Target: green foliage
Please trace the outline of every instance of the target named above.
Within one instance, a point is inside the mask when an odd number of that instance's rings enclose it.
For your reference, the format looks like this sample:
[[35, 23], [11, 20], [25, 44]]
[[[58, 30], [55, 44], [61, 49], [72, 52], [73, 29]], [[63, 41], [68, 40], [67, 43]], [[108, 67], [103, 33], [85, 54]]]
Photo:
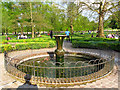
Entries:
[[110, 43], [104, 42], [100, 42], [96, 43], [96, 48], [101, 49], [110, 49], [109, 44]]
[[21, 50], [32, 49], [36, 49], [45, 48], [49, 48], [50, 47], [51, 48], [55, 46], [55, 43], [53, 42], [28, 42], [30, 43], [17, 44], [15, 46], [15, 50]]
[[115, 12], [114, 13], [114, 14], [110, 16], [108, 20], [106, 20], [104, 24], [105, 26], [105, 28], [120, 29], [120, 20], [119, 22], [120, 18], [119, 14], [120, 16], [120, 10], [119, 10]]
[[112, 38], [101, 38], [97, 37], [91, 38], [87, 37], [89, 38], [84, 38], [76, 37], [71, 40], [82, 41], [118, 41], [118, 39]]
[[55, 47], [56, 43], [53, 41], [49, 41], [51, 42], [34, 42], [24, 43], [16, 44], [13, 48], [11, 44], [5, 44], [0, 46], [0, 52], [8, 51], [6, 52], [10, 51], [15, 50], [20, 50], [33, 49], [47, 48], [51, 48]]
[[8, 42], [9, 41], [6, 40], [2, 41], [2, 44], [8, 44]]
[[1, 48], [1, 52], [8, 51], [6, 52], [11, 51], [13, 50], [13, 49], [12, 45], [8, 44], [4, 44], [6, 45], [2, 45]]
[[109, 47], [113, 50], [118, 51], [120, 52], [120, 42], [115, 42], [117, 43], [109, 43]]
[[[42, 39], [38, 38], [34, 38], [36, 39], [24, 39], [12, 40], [7, 41], [10, 42], [45, 42], [54, 41], [49, 38], [48, 39], [46, 38], [47, 39], [41, 38]], [[5, 42], [6, 42], [6, 40], [2, 41]]]
[[[91, 21], [91, 22], [85, 17], [81, 15], [80, 15], [78, 6], [73, 2], [70, 2], [68, 5], [66, 2], [67, 8], [67, 14], [65, 13], [65, 9], [61, 9], [59, 8], [55, 5], [49, 2], [44, 3], [40, 2], [31, 2], [32, 4], [32, 13], [33, 25], [35, 25], [34, 30], [37, 31], [47, 31], [51, 30], [56, 31], [65, 31], [67, 27], [69, 30], [70, 28], [71, 21], [72, 22], [74, 29], [74, 31], [89, 30], [95, 30], [97, 25], [94, 21]], [[9, 2], [4, 2], [2, 3], [3, 7], [2, 12], [3, 25], [2, 30], [3, 33], [8, 32], [8, 33], [12, 32], [31, 32], [31, 16], [30, 12], [31, 10], [30, 6], [30, 2]], [[17, 24], [19, 23], [20, 25]]]
[[[76, 48], [85, 48], [100, 49], [105, 49], [109, 50], [107, 49], [111, 50], [120, 51], [120, 43], [119, 39], [111, 38], [102, 38], [96, 37], [91, 37], [92, 34], [95, 36], [97, 35], [95, 33], [90, 34], [86, 33], [84, 34], [80, 34], [78, 31], [76, 34], [75, 32], [72, 38], [72, 46]], [[111, 33], [115, 34], [120, 32], [107, 31], [109, 32], [105, 32], [106, 34]]]
[[2, 50], [3, 46], [1, 44], [0, 46], [0, 53], [2, 53]]
[[56, 42], [50, 41], [49, 44], [50, 49], [51, 48], [55, 46], [56, 46]]
[[114, 42], [110, 42], [98, 41], [100, 42], [96, 41], [88, 41], [90, 42], [84, 41], [73, 41], [72, 44], [73, 47], [76, 48], [87, 48], [98, 49], [102, 49], [109, 50], [107, 49], [112, 50], [119, 51], [120, 53], [120, 42], [117, 42], [119, 41], [112, 43]]

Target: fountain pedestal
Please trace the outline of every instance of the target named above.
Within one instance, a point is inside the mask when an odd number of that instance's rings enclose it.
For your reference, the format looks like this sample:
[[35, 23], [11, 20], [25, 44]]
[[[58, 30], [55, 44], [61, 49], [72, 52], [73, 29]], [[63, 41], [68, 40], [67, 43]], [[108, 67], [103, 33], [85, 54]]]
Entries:
[[[65, 65], [63, 64], [59, 64], [62, 63], [64, 62], [64, 58], [65, 50], [63, 48], [63, 41], [66, 36], [67, 35], [54, 35], [57, 45], [57, 49], [55, 50], [56, 58], [56, 66], [59, 67], [63, 67]], [[62, 77], [63, 73], [62, 75], [63, 71], [62, 70], [56, 69], [56, 77]], [[59, 73], [60, 73], [60, 74], [59, 75]]]
[[54, 35], [57, 45], [57, 49], [55, 50], [56, 58], [56, 62], [62, 62], [60, 63], [64, 62], [64, 58], [65, 50], [63, 48], [63, 41], [66, 36], [67, 35]]

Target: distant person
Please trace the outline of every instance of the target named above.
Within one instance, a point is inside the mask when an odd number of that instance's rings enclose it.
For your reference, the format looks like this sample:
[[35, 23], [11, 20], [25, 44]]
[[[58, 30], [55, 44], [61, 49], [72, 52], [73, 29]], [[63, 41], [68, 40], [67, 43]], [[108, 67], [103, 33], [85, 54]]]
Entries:
[[18, 39], [20, 39], [20, 37], [22, 36], [18, 35]]
[[38, 34], [37, 37], [40, 37], [42, 35]]
[[95, 36], [98, 37], [98, 34]]
[[53, 37], [53, 31], [51, 29], [50, 34], [51, 40]]
[[25, 83], [17, 88], [17, 90], [38, 90], [38, 89], [37, 85], [33, 85], [30, 83], [31, 77], [31, 75], [27, 74], [24, 76], [25, 82]]
[[12, 38], [8, 37], [8, 41], [9, 40]]
[[112, 38], [112, 34], [108, 34], [108, 38]]
[[91, 37], [94, 37], [93, 33]]
[[65, 33], [67, 37], [67, 41], [70, 41], [70, 36], [69, 38], [70, 31], [69, 33], [68, 28], [66, 32], [65, 30]]
[[8, 38], [6, 33], [6, 39], [8, 42]]

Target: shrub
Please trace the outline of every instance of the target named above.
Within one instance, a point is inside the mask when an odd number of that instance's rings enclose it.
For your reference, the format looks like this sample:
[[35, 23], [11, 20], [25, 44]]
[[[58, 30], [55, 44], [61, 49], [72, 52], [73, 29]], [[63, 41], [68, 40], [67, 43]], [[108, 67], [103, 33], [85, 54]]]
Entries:
[[20, 44], [16, 44], [15, 46], [15, 50], [23, 50], [28, 49], [28, 44], [24, 43]]
[[110, 49], [117, 51], [119, 51], [120, 53], [120, 43], [118, 42], [114, 42], [116, 43], [110, 43]]
[[15, 50], [19, 50], [32, 49], [36, 49], [45, 48], [49, 48], [50, 46], [50, 48], [55, 46], [55, 43], [51, 41], [52, 42], [33, 42], [20, 44], [16, 44], [15, 46]]
[[109, 46], [110, 45], [106, 42], [98, 42], [97, 44], [96, 42], [96, 47], [99, 49], [110, 49]]
[[2, 51], [2, 45], [0, 45], [0, 54]]
[[29, 50], [30, 49], [36, 49], [45, 48], [49, 47], [49, 42], [30, 42], [32, 43], [28, 43]]
[[120, 51], [120, 42], [117, 41], [113, 43], [114, 42], [108, 42], [100, 41], [102, 42], [95, 41], [97, 42], [93, 41], [88, 41], [90, 42], [84, 41], [73, 41], [72, 43], [72, 47], [79, 48], [87, 48], [100, 49], [107, 49], [111, 50]]
[[73, 40], [78, 41], [118, 41], [118, 39], [112, 38], [101, 38], [97, 37], [89, 38], [85, 38], [73, 37], [72, 41], [75, 41]]
[[77, 47], [78, 49], [78, 47], [85, 48], [91, 47], [90, 44], [91, 46], [91, 42], [80, 41], [78, 42], [79, 41], [75, 41], [72, 43], [73, 47]]
[[85, 38], [84, 41], [103, 41], [104, 39], [105, 38], [100, 38], [96, 37], [94, 38]]
[[12, 45], [8, 44], [4, 45], [2, 45], [1, 50], [2, 52], [6, 51], [9, 52], [7, 51], [12, 51], [13, 50]]
[[51, 40], [46, 38], [45, 40], [42, 38], [36, 38], [34, 39], [24, 39], [14, 40], [10, 40], [7, 42], [48, 42], [53, 40]]
[[118, 39], [112, 38], [104, 38], [103, 42], [104, 41], [118, 41]]
[[50, 49], [51, 48], [55, 46], [56, 44], [56, 42], [54, 41], [50, 41], [49, 44]]
[[9, 41], [6, 40], [2, 41], [2, 44], [8, 44], [8, 42]]

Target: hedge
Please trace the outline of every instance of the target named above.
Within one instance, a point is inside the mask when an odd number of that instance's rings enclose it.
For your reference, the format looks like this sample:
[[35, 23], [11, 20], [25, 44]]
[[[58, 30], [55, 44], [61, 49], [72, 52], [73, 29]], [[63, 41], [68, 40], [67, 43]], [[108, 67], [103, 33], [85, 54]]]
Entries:
[[6, 45], [2, 45], [0, 49], [0, 52], [8, 51], [12, 51], [13, 50], [12, 45], [8, 44], [4, 44]]
[[89, 38], [84, 38], [74, 37], [73, 36], [72, 41], [76, 40], [74, 41], [118, 41], [118, 39], [112, 38], [101, 38], [97, 37]]
[[55, 46], [57, 44], [55, 42], [52, 41], [48, 42], [32, 42], [26, 43], [16, 44], [13, 48], [11, 44], [6, 44], [1, 46], [0, 49], [1, 51], [0, 52], [9, 51], [16, 50], [20, 50], [33, 49], [47, 48], [51, 48]]
[[72, 43], [72, 47], [77, 48], [88, 48], [97, 49], [101, 49], [105, 50], [103, 49], [107, 50], [110, 49], [108, 50], [112, 50], [119, 51], [120, 53], [120, 42], [116, 41], [118, 42], [106, 42], [102, 41], [98, 42], [89, 41], [91, 42], [83, 41], [73, 41]]
[[52, 39], [47, 38], [49, 39], [41, 39], [43, 38], [39, 39], [41, 38], [38, 38], [34, 39], [24, 39], [14, 40], [10, 40], [7, 42], [47, 42], [51, 40]]

